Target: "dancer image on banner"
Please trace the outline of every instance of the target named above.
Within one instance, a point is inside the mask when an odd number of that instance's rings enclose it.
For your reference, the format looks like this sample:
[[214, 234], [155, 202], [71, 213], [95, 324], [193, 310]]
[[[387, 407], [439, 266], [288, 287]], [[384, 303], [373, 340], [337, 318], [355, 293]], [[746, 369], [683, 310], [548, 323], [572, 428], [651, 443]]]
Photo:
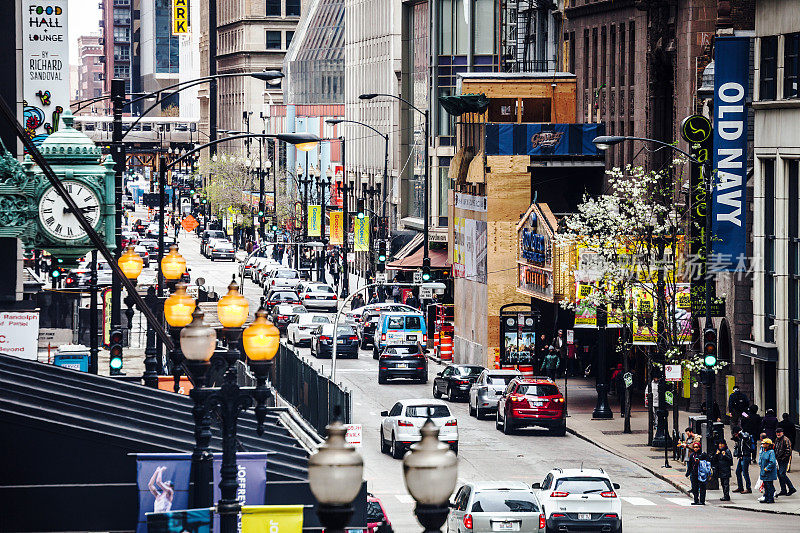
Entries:
[[[165, 466], [158, 466], [154, 472], [148, 483], [148, 488], [155, 498], [154, 509], [155, 513], [167, 512], [171, 510], [174, 493], [173, 481], [162, 481], [162, 476], [167, 467]], [[157, 489], [162, 490], [159, 493]]]

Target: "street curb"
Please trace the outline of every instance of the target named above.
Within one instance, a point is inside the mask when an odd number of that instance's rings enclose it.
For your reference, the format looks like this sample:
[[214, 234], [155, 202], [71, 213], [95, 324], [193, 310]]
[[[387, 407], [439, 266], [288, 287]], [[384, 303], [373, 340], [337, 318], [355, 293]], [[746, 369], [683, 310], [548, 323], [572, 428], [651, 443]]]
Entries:
[[657, 478], [668, 483], [685, 495], [689, 496], [690, 492], [685, 489], [679, 484], [668, 478], [657, 471], [642, 463], [636, 460], [621, 454], [615, 450], [609, 447], [599, 443], [579, 433], [567, 425], [567, 432], [608, 452], [616, 456], [629, 461], [644, 469]]
[[767, 508], [754, 508], [746, 507], [738, 505], [721, 505], [718, 507], [722, 507], [732, 509], [748, 511], [756, 513], [764, 513], [781, 515], [794, 516], [799, 516], [800, 513], [787, 512], [787, 511], [774, 510]]

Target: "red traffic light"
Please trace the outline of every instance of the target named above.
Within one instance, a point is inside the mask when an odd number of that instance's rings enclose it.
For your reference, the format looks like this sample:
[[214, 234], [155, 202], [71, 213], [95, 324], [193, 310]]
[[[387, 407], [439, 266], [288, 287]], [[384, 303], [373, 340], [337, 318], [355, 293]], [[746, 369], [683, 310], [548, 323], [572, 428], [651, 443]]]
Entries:
[[123, 335], [122, 331], [118, 330], [116, 330], [110, 333], [110, 343], [113, 344], [121, 344], [123, 340]]

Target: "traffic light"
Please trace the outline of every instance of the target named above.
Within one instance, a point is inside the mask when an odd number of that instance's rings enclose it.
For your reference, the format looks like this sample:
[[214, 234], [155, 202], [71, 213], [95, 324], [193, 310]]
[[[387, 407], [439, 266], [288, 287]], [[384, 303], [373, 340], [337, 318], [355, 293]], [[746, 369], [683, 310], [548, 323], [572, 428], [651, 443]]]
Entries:
[[385, 240], [378, 241], [378, 263], [385, 263], [387, 259], [387, 244]]
[[52, 266], [50, 270], [49, 276], [54, 280], [59, 280], [62, 274], [61, 268], [57, 266]]
[[362, 199], [358, 199], [357, 202], [357, 218], [359, 219], [363, 219], [365, 218], [364, 207], [364, 200]]
[[123, 340], [123, 333], [121, 329], [116, 329], [111, 332], [109, 346], [110, 357], [109, 361], [110, 373], [112, 375], [120, 375], [123, 364], [122, 355], [123, 348], [122, 344]]
[[264, 216], [264, 212], [263, 208], [260, 208], [258, 212], [258, 217], [262, 217]]
[[706, 368], [713, 368], [717, 362], [717, 331], [713, 328], [705, 328], [703, 335], [703, 361]]
[[431, 277], [430, 271], [430, 267], [424, 266], [422, 270], [422, 278], [423, 282], [425, 282], [430, 281]]
[[278, 225], [274, 223], [273, 223], [271, 227], [272, 231], [277, 231], [278, 229]]

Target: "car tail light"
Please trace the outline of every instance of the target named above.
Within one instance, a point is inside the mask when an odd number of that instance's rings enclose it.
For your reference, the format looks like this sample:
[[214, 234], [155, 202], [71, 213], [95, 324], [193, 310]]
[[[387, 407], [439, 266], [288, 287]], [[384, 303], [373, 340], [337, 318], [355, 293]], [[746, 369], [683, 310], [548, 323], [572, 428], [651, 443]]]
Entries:
[[282, 319], [286, 319], [289, 317], [285, 315], [278, 315], [277, 314], [276, 319], [280, 320]]
[[427, 342], [427, 334], [423, 334], [423, 342]]
[[384, 341], [386, 340], [386, 334], [382, 334], [381, 336], [381, 340]]
[[608, 492], [604, 492], [600, 493], [601, 496], [605, 498], [616, 498], [617, 496], [615, 492], [616, 491], [606, 491]]
[[401, 427], [413, 427], [413, 423], [400, 420], [402, 421], [398, 421], [398, 426]]
[[311, 296], [309, 294], [305, 294], [307, 295], [304, 295], [304, 299], [309, 299]]
[[447, 426], [457, 426], [457, 420], [455, 419], [451, 419], [444, 425]]
[[356, 336], [350, 336], [348, 339], [348, 340], [353, 341], [357, 341], [358, 339], [358, 337]]
[[332, 300], [336, 300], [338, 299], [336, 295], [333, 295], [331, 298]]
[[329, 337], [324, 335], [320, 335], [319, 340], [322, 341], [329, 341], [332, 339]]
[[551, 493], [550, 497], [555, 498], [562, 497], [566, 497], [571, 493], [567, 492], [555, 491]]
[[275, 280], [272, 280], [271, 284], [274, 285], [275, 285]]
[[546, 529], [546, 517], [544, 514], [540, 514], [539, 517], [539, 529], [542, 530]]
[[615, 513], [608, 513], [604, 515], [604, 518], [618, 518], [618, 515]]
[[561, 518], [565, 517], [565, 514], [559, 513], [553, 513], [552, 515], [551, 513], [551, 518]]
[[463, 523], [465, 528], [471, 530], [473, 527], [473, 520], [471, 514], [466, 514], [463, 519]]

